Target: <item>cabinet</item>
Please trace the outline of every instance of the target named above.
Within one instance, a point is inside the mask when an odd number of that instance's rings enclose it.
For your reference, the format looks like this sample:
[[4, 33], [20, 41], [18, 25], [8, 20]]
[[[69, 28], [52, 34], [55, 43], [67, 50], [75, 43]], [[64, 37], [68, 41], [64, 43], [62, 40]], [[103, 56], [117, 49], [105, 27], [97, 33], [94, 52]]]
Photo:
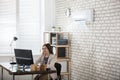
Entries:
[[53, 48], [53, 51], [57, 58], [57, 62], [61, 63], [62, 65], [62, 69], [61, 74], [64, 79], [65, 77], [65, 80], [68, 79], [66, 80], [70, 80], [70, 57], [69, 59], [70, 53], [70, 43], [69, 32], [44, 32], [43, 37], [43, 42], [46, 43], [50, 43]]

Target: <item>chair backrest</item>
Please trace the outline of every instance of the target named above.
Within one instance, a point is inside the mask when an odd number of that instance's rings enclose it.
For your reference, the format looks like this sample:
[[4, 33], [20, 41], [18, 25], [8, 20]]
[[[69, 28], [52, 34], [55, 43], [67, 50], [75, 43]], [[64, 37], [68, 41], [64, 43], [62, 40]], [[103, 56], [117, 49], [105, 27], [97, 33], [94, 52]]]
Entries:
[[61, 69], [62, 67], [60, 63], [55, 63], [54, 65], [57, 71], [57, 75], [59, 79], [60, 80], [61, 76], [60, 73], [61, 75]]

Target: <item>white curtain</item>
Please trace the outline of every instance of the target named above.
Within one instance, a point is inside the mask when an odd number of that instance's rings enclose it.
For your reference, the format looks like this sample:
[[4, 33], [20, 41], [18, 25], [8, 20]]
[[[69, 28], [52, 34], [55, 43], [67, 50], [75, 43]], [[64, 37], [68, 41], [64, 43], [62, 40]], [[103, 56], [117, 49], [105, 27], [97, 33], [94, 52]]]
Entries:
[[17, 48], [21, 48], [26, 49], [24, 48], [28, 49], [32, 49], [33, 53], [39, 53], [40, 51], [41, 42], [40, 44], [41, 40], [41, 36], [40, 32], [41, 34], [40, 23], [40, 3], [39, 1], [41, 0], [19, 0], [18, 13], [17, 11], [18, 15], [18, 21], [17, 34], [19, 38], [17, 44]]
[[16, 0], [0, 0], [0, 52], [1, 54], [10, 53], [10, 43], [13, 38], [14, 35], [15, 37], [16, 33]]
[[[40, 52], [41, 40], [41, 36], [40, 19], [40, 0], [0, 0], [0, 54], [9, 53], [10, 53], [10, 43], [15, 35], [16, 37], [17, 35], [18, 39], [17, 41], [13, 43], [12, 48], [12, 49], [14, 48], [31, 49], [32, 49], [33, 53], [38, 53]], [[18, 44], [15, 44], [16, 43]]]

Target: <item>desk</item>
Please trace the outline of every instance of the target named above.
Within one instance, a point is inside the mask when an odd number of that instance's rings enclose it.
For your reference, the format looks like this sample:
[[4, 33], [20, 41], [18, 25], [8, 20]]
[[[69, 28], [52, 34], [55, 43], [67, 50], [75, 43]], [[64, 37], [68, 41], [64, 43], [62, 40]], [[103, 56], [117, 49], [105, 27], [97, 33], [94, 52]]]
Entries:
[[15, 75], [27, 75], [40, 74], [45, 74], [56, 73], [56, 70], [42, 71], [30, 71], [30, 69], [25, 69], [24, 71], [22, 70], [17, 70], [17, 65], [10, 65], [10, 63], [0, 63], [1, 71], [1, 80], [3, 80], [3, 70], [6, 70], [11, 76], [12, 74], [13, 80], [15, 80]]

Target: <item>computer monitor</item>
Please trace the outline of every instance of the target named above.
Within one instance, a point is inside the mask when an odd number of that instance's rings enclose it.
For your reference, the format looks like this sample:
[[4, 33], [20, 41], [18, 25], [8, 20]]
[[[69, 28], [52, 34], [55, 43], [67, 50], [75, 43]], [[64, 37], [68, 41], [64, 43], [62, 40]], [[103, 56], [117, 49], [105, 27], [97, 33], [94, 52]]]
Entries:
[[22, 49], [14, 49], [16, 61], [17, 64], [22, 65], [29, 65], [33, 64], [33, 61], [32, 50]]

